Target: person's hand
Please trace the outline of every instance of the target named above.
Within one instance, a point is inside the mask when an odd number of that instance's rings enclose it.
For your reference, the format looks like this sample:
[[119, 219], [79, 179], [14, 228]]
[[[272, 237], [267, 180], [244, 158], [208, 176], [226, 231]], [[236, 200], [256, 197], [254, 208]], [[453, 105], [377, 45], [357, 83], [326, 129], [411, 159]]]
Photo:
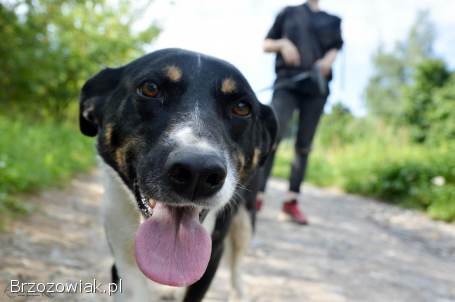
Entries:
[[292, 66], [298, 66], [301, 64], [301, 60], [299, 52], [296, 46], [288, 39], [284, 38], [281, 42], [280, 52], [286, 64]]
[[329, 60], [325, 59], [321, 59], [316, 62], [316, 63], [319, 68], [320, 71], [323, 76], [328, 77], [330, 74], [332, 68], [332, 64]]

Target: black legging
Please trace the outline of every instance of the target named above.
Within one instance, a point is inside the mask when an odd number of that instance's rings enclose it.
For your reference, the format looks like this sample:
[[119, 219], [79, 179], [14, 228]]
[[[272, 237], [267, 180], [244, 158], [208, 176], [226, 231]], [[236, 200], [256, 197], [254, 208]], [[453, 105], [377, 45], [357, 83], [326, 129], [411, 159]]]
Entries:
[[[328, 96], [315, 95], [308, 95], [295, 90], [282, 88], [274, 91], [272, 102], [272, 106], [275, 110], [279, 122], [278, 145], [286, 131], [289, 123], [292, 118], [293, 113], [297, 108], [299, 112], [298, 132], [295, 144], [295, 153], [291, 168], [290, 183], [289, 190], [293, 192], [300, 192], [300, 185], [304, 178], [312, 142], [320, 118], [323, 112], [323, 109]], [[262, 171], [262, 177], [260, 187], [261, 192], [265, 191], [267, 181], [272, 169], [275, 155], [274, 151], [267, 161]]]

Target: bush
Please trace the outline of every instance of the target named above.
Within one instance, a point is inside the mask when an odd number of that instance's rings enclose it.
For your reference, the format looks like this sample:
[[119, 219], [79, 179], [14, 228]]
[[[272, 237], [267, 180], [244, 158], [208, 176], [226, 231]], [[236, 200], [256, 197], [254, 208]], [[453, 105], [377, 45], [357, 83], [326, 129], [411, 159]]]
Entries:
[[[442, 139], [448, 139], [448, 133], [431, 131], [434, 129], [440, 129], [455, 123], [454, 114], [448, 110], [455, 108], [453, 104], [455, 102], [453, 89], [453, 83], [448, 82], [450, 74], [445, 63], [440, 60], [426, 60], [417, 66], [412, 85], [405, 87], [404, 101], [405, 105], [404, 116], [404, 123], [410, 127], [413, 140], [417, 142], [423, 142], [429, 139], [435, 140]], [[448, 121], [448, 117], [452, 117], [452, 121]], [[445, 90], [440, 92], [441, 88]]]
[[428, 142], [437, 144], [442, 142], [455, 140], [455, 74], [452, 74], [450, 78], [443, 87], [435, 91], [433, 101], [434, 105], [431, 111], [429, 111], [427, 115], [430, 126], [428, 133]]
[[428, 200], [425, 202], [429, 203], [428, 212], [431, 217], [442, 220], [447, 221], [451, 221], [455, 220], [455, 186], [445, 186], [441, 187], [434, 187], [430, 190], [426, 192], [422, 192], [422, 196]]
[[32, 192], [53, 185], [59, 184], [68, 179], [75, 173], [86, 171], [94, 165], [94, 152], [93, 141], [82, 136], [77, 128], [75, 118], [63, 123], [51, 120], [32, 122], [30, 118], [23, 116], [7, 117], [0, 114], [0, 164], [0, 213], [24, 212], [24, 204], [16, 198], [16, 194], [24, 192]]
[[[417, 146], [413, 146], [411, 152], [410, 147], [390, 148], [382, 149], [381, 152], [387, 152], [394, 156], [384, 161], [379, 155], [377, 159], [370, 158], [366, 160], [370, 163], [368, 167], [362, 167], [366, 164], [359, 164], [360, 169], [350, 169], [346, 167], [341, 167], [343, 175], [355, 174], [356, 176], [347, 177], [341, 182], [346, 191], [359, 193], [377, 197], [388, 201], [407, 204], [425, 209], [431, 205], [434, 201], [430, 196], [437, 191], [438, 186], [445, 187], [455, 187], [455, 160], [452, 154], [455, 152], [455, 145], [448, 148], [442, 148], [431, 151], [425, 148]], [[442, 183], [434, 183], [437, 179]]]
[[[377, 123], [372, 129], [369, 136], [339, 145], [332, 146], [322, 145], [319, 135], [309, 162], [307, 178], [311, 183], [322, 186], [337, 186], [349, 192], [373, 197], [402, 206], [416, 208], [427, 211], [433, 218], [448, 221], [455, 220], [455, 155], [455, 143], [430, 147], [426, 145], [413, 143], [407, 140], [407, 130], [396, 130]], [[293, 154], [292, 141], [286, 141], [279, 148], [275, 166], [273, 171], [275, 176], [287, 178]], [[324, 133], [327, 125], [322, 122], [319, 134]], [[371, 126], [370, 122], [356, 120], [359, 125], [365, 123]]]

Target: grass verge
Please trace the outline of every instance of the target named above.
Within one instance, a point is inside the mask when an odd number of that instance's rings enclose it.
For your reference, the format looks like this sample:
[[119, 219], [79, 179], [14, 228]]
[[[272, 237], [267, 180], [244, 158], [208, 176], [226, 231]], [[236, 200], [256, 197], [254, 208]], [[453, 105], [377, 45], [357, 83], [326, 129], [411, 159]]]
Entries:
[[95, 163], [93, 141], [81, 135], [74, 120], [59, 122], [50, 119], [35, 121], [29, 116], [12, 116], [0, 115], [0, 222], [15, 215], [26, 213], [30, 205], [16, 196], [19, 193], [34, 192], [38, 190], [63, 183], [76, 173], [87, 171]]
[[[402, 206], [424, 210], [434, 219], [449, 221], [455, 221], [455, 144], [435, 147], [407, 143], [402, 144], [370, 139], [356, 142], [337, 148], [328, 148], [316, 147], [311, 156], [307, 177], [309, 182], [321, 186], [337, 186], [348, 192], [373, 197]], [[293, 148], [290, 140], [282, 143], [278, 151], [273, 173], [274, 176], [284, 178], [288, 177], [293, 154]]]

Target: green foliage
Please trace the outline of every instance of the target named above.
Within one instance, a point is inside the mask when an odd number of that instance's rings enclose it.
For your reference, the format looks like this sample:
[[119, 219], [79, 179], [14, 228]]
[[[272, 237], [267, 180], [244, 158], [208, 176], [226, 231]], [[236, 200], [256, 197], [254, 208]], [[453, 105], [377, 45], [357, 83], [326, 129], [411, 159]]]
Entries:
[[[403, 100], [405, 105], [404, 110], [405, 122], [410, 126], [413, 139], [418, 142], [424, 142], [433, 126], [442, 124], [445, 125], [449, 123], [446, 114], [450, 115], [450, 112], [447, 112], [447, 104], [454, 103], [454, 98], [450, 99], [453, 88], [451, 87], [439, 94], [438, 102], [436, 105], [435, 94], [439, 89], [445, 85], [448, 80], [450, 75], [444, 62], [443, 61], [434, 59], [435, 60], [425, 60], [417, 66], [412, 84], [406, 87]], [[452, 122], [455, 123], [455, 118]], [[438, 112], [435, 114], [436, 109]]]
[[403, 59], [395, 54], [395, 52], [389, 53], [385, 52], [382, 48], [379, 48], [373, 58], [373, 64], [375, 68], [375, 72], [369, 80], [365, 94], [367, 107], [370, 113], [377, 117], [384, 118], [391, 120], [397, 120], [402, 112], [401, 103], [402, 87], [406, 81], [405, 70]]
[[[311, 183], [323, 186], [328, 186], [335, 185], [336, 176], [333, 169], [330, 165], [328, 158], [325, 158], [319, 151], [318, 147], [311, 155], [310, 166], [307, 171], [307, 179], [309, 179]], [[293, 140], [284, 140], [279, 146], [272, 171], [272, 175], [279, 178], [288, 179], [290, 174], [291, 166], [294, 153], [294, 149]]]
[[370, 113], [375, 116], [388, 121], [399, 122], [404, 109], [403, 100], [403, 88], [412, 81], [416, 65], [420, 63], [425, 59], [434, 57], [433, 49], [433, 45], [435, 38], [435, 30], [428, 11], [420, 11], [414, 23], [409, 32], [406, 40], [402, 42], [398, 42], [391, 51], [385, 50], [383, 46], [380, 46], [372, 59], [373, 60], [374, 72], [368, 83], [365, 93], [367, 107]]
[[413, 140], [417, 142], [424, 142], [428, 137], [432, 141], [441, 141], [453, 138], [454, 117], [453, 108], [453, 82], [445, 86], [450, 74], [444, 62], [434, 58], [432, 47], [435, 39], [435, 30], [427, 11], [423, 11], [417, 16], [416, 20], [404, 42], [398, 42], [396, 46], [391, 52], [387, 52], [381, 46], [373, 58], [373, 63], [375, 67], [375, 72], [370, 80], [366, 90], [366, 102], [371, 115], [387, 122], [393, 122], [397, 125], [403, 124], [409, 126]]
[[69, 179], [74, 173], [86, 171], [94, 165], [94, 149], [92, 140], [84, 137], [80, 134], [75, 118], [63, 123], [51, 120], [36, 122], [31, 122], [29, 118], [25, 116], [8, 117], [0, 114], [0, 163], [0, 213], [11, 212], [24, 212], [26, 205], [18, 200], [16, 194], [24, 192], [31, 192], [57, 184]]
[[455, 170], [448, 167], [455, 167], [455, 159], [452, 155], [455, 150], [455, 145], [448, 148], [442, 148], [429, 151], [427, 148], [414, 146], [411, 151], [412, 144], [407, 146], [399, 148], [386, 148], [388, 160], [379, 160], [375, 158], [371, 158], [369, 163], [370, 167], [371, 176], [367, 177], [366, 173], [362, 172], [364, 167], [353, 167], [342, 172], [345, 175], [352, 173], [359, 176], [350, 177], [341, 183], [347, 191], [373, 196], [385, 200], [412, 206], [417, 208], [426, 209], [437, 200], [437, 196], [434, 196], [434, 192], [440, 191], [438, 185], [433, 183], [435, 179], [441, 179], [444, 187], [455, 189]]
[[427, 117], [430, 128], [428, 132], [428, 143], [443, 143], [449, 141], [455, 141], [455, 73], [452, 73], [451, 77], [447, 81], [444, 86], [435, 90], [433, 97], [432, 109], [428, 111]]
[[355, 141], [363, 139], [368, 135], [369, 135], [370, 121], [362, 118], [356, 118], [346, 106], [341, 103], [336, 103], [331, 109], [330, 114], [325, 114], [321, 119], [320, 131], [318, 131], [318, 143], [323, 146], [331, 146], [333, 149], [349, 143], [353, 143]]
[[432, 187], [430, 191], [422, 192], [422, 196], [426, 199], [429, 206], [427, 210], [429, 214], [432, 218], [447, 221], [451, 221], [455, 220], [455, 186], [445, 186], [441, 187]]
[[413, 140], [417, 142], [424, 142], [428, 137], [432, 142], [453, 139], [454, 117], [453, 109], [454, 95], [453, 81], [446, 86], [450, 74], [444, 62], [434, 57], [433, 46], [435, 38], [435, 29], [427, 11], [422, 11], [418, 15], [414, 24], [409, 32], [406, 41], [398, 42], [393, 50], [389, 52], [380, 47], [373, 58], [375, 71], [366, 88], [366, 102], [370, 115], [388, 122], [392, 122], [396, 125], [404, 125], [409, 126]]
[[418, 12], [414, 22], [408, 34], [407, 39], [403, 42], [399, 42], [398, 46], [402, 53], [406, 70], [407, 70], [406, 75], [408, 78], [412, 77], [414, 67], [421, 62], [421, 61], [434, 56], [433, 45], [436, 38], [436, 33], [435, 26], [431, 18], [429, 10], [422, 10]]
[[106, 66], [123, 64], [143, 54], [145, 46], [152, 41], [159, 31], [153, 24], [141, 31], [133, 30], [135, 22], [141, 18], [140, 10], [144, 11], [136, 1], [134, 7], [130, 1], [120, 0], [113, 1], [101, 0], [48, 0], [26, 1], [0, 1], [0, 77], [0, 105], [9, 111], [1, 111], [0, 119], [0, 214], [25, 213], [29, 205], [23, 202], [18, 193], [40, 190], [67, 180], [75, 173], [85, 171], [94, 165], [93, 141], [82, 136], [77, 127], [78, 123], [76, 118], [77, 100], [81, 86], [92, 75]]
[[144, 31], [133, 32], [131, 28], [135, 21], [140, 17], [128, 1], [115, 2], [104, 0], [79, 1], [75, 0], [40, 0], [38, 1], [7, 1], [0, 3], [0, 42], [0, 78], [0, 103], [8, 102], [8, 108], [17, 107], [43, 115], [50, 113], [54, 117], [61, 117], [69, 103], [76, 100], [82, 85], [90, 76], [105, 66], [122, 64], [142, 54], [144, 46], [158, 34], [157, 26], [151, 26]]
[[[412, 143], [409, 139], [406, 129], [397, 129], [378, 122], [374, 123], [365, 119], [360, 120], [355, 119], [350, 122], [361, 124], [356, 127], [368, 129], [368, 135], [361, 135], [357, 138], [340, 142], [336, 140], [329, 141], [320, 139], [332, 132], [329, 124], [322, 122], [319, 131], [315, 149], [311, 155], [307, 178], [312, 183], [323, 186], [336, 186], [350, 192], [374, 197], [403, 206], [417, 208], [427, 211], [432, 218], [448, 221], [455, 220], [455, 143], [443, 144], [430, 148], [426, 145]], [[277, 177], [287, 178], [289, 174], [289, 169], [293, 154], [292, 142], [286, 141], [279, 148], [273, 173]], [[354, 137], [357, 132], [352, 133]]]

